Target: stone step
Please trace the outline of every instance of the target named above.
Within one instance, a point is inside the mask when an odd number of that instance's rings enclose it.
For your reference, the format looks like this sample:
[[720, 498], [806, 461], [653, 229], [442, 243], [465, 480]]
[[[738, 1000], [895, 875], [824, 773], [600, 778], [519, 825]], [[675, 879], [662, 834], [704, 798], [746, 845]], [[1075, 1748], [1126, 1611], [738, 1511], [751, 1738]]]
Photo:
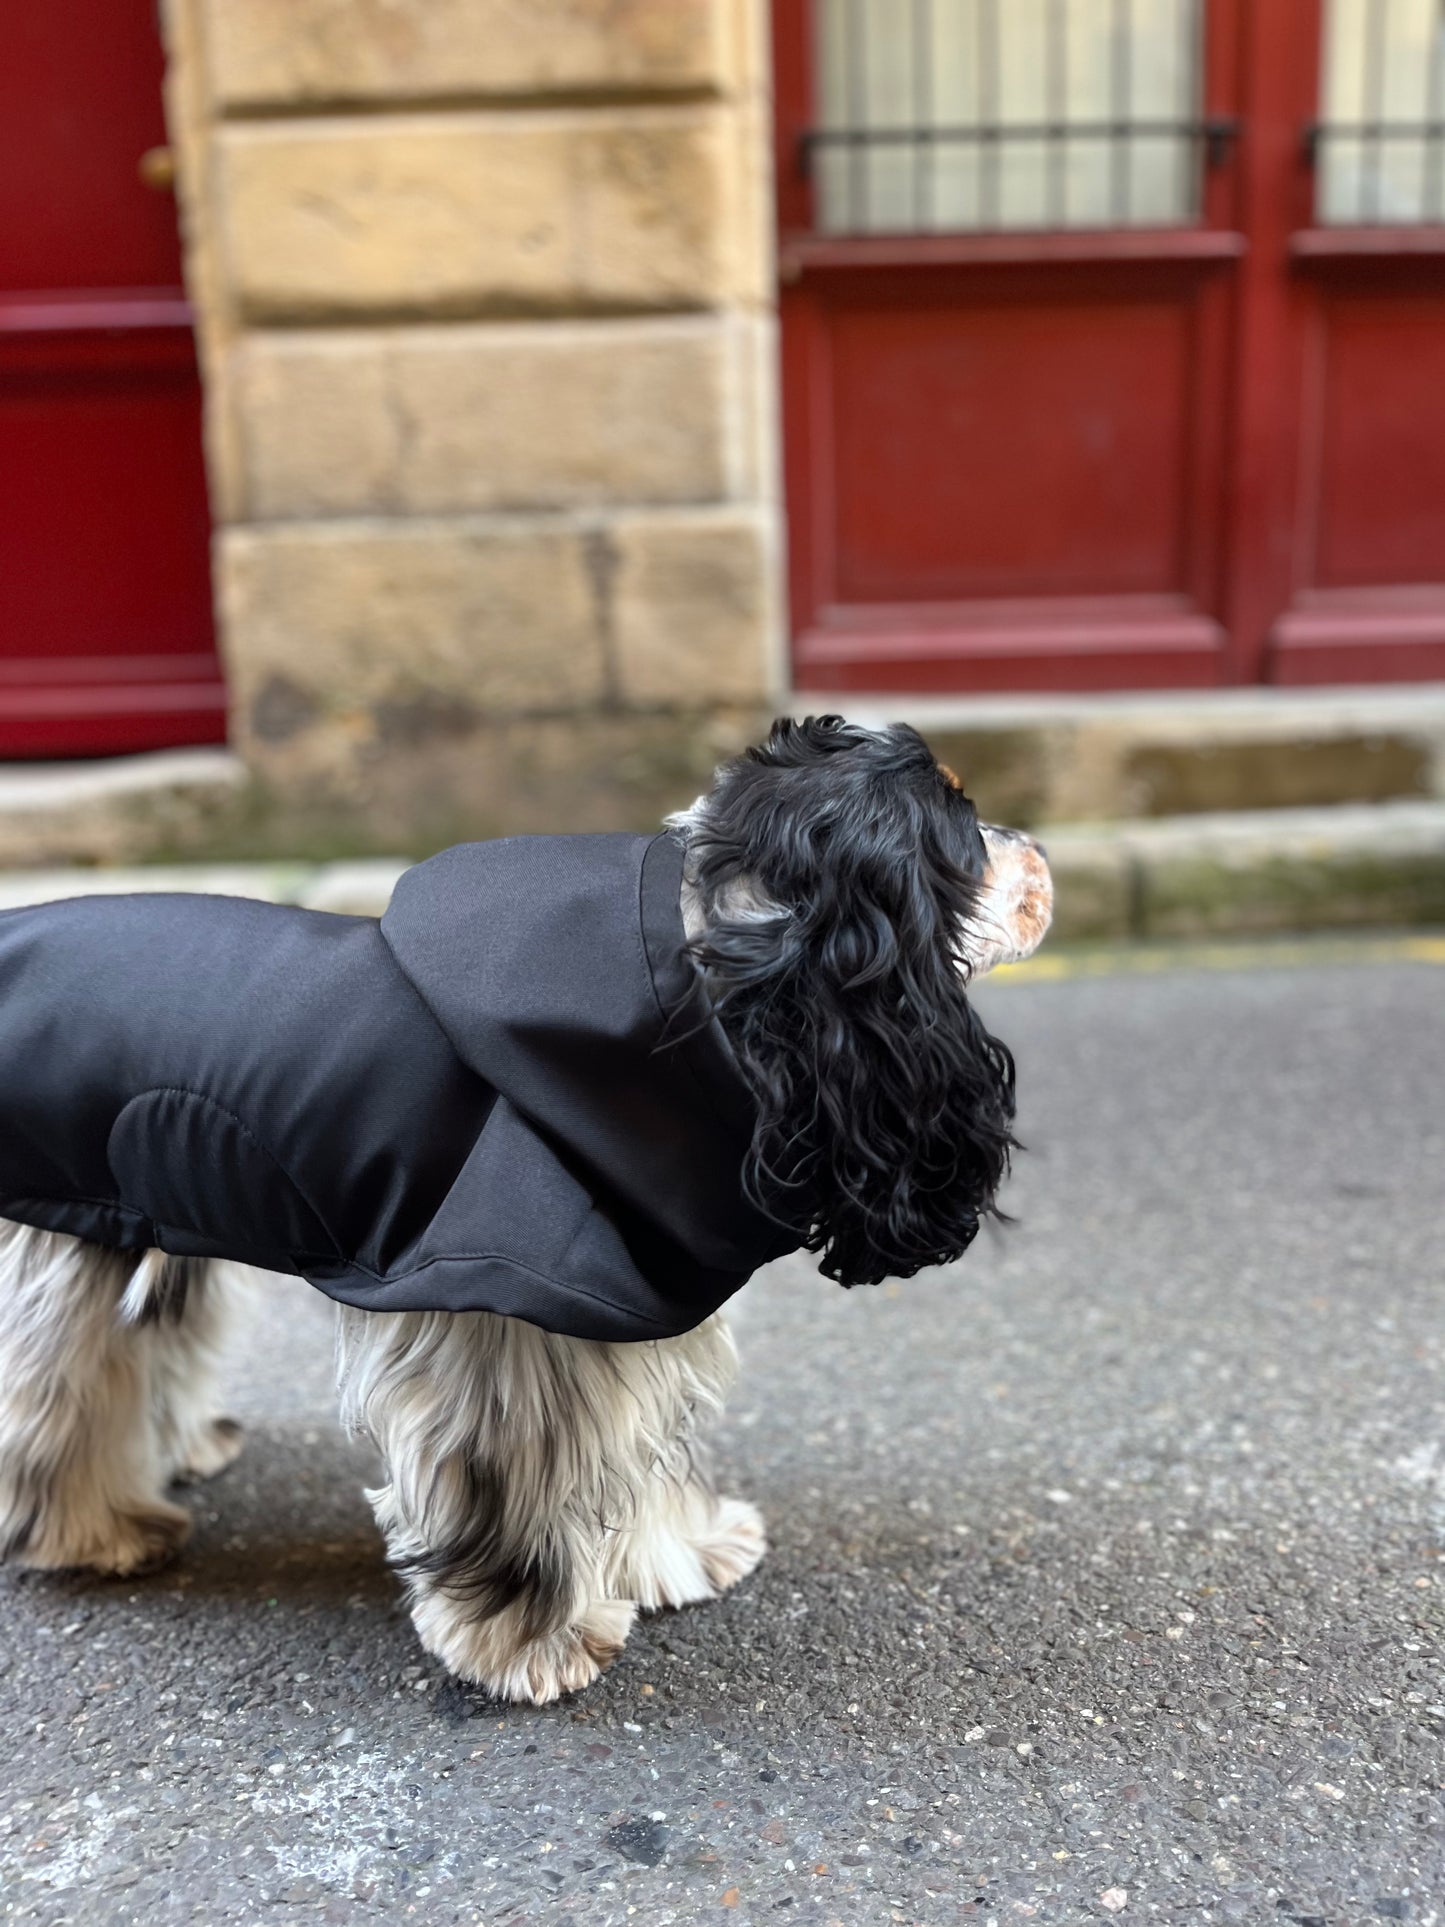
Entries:
[[1445, 683], [1328, 690], [1238, 690], [1098, 696], [943, 699], [864, 697], [810, 702], [811, 709], [841, 708], [855, 721], [905, 720], [918, 726], [988, 817], [1030, 828], [1041, 823], [1167, 817], [1224, 811], [1289, 809], [1419, 798], [1445, 800]]
[[[1027, 827], [1408, 800], [1445, 800], [1445, 684], [1329, 691], [1228, 691], [1099, 697], [1000, 697], [959, 700], [862, 697], [794, 704], [796, 714], [838, 706], [857, 721], [912, 720], [962, 778], [986, 817]], [[223, 749], [194, 749], [66, 764], [0, 765], [0, 867], [61, 864], [338, 856], [386, 850], [372, 817], [336, 798], [326, 808], [254, 785], [239, 759]], [[509, 763], [507, 731], [489, 747], [499, 769], [490, 806], [398, 838], [422, 853], [437, 842], [538, 828], [647, 827], [694, 796], [716, 759], [764, 732], [767, 717], [649, 718], [635, 743], [624, 720], [608, 719], [604, 745], [588, 737], [589, 720], [553, 724], [552, 763], [522, 748]], [[572, 785], [554, 753], [574, 732], [587, 781]]]
[[127, 867], [73, 866], [0, 871], [0, 910], [79, 896], [166, 892], [231, 895], [355, 915], [380, 915], [385, 909], [397, 879], [408, 865], [405, 859], [383, 858], [325, 863], [146, 864]]
[[244, 797], [248, 780], [242, 761], [224, 749], [196, 748], [78, 762], [0, 764], [0, 865], [35, 865], [72, 862], [122, 863], [206, 844], [217, 826], [230, 821]]
[[1045, 826], [1040, 832], [1054, 874], [1057, 905], [1054, 940], [1151, 939], [1324, 930], [1369, 926], [1445, 925], [1445, 802], [1425, 801], [1218, 813], [1097, 824]]
[[[1375, 926], [1445, 925], [1445, 803], [1426, 802], [1218, 814], [1095, 825], [1052, 825], [1041, 831], [1055, 877], [1057, 906], [1053, 943], [1322, 931]], [[203, 891], [250, 896], [354, 914], [381, 914], [406, 860], [388, 858], [328, 863], [158, 864], [133, 867], [61, 867], [0, 872], [0, 909], [72, 895], [160, 890]]]

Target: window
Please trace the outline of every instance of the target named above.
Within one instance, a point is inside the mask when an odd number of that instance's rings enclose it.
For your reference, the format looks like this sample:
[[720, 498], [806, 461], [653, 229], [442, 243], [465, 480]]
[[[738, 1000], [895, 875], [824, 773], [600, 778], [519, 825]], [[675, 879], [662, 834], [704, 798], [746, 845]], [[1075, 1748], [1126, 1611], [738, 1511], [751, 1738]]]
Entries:
[[1200, 213], [1202, 0], [816, 0], [820, 125], [809, 137], [820, 230], [836, 234], [1149, 226], [1194, 222]]
[[1445, 0], [1328, 0], [1321, 122], [1314, 131], [1319, 161], [1319, 218], [1328, 225], [1412, 225], [1445, 220]]

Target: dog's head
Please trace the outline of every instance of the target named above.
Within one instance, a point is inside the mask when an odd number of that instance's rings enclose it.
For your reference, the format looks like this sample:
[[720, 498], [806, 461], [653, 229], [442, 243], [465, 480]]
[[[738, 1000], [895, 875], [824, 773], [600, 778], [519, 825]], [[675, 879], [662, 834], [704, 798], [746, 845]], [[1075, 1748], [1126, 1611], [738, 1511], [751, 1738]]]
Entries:
[[715, 1009], [754, 1092], [759, 1109], [746, 1183], [755, 1202], [821, 1257], [824, 1274], [846, 1285], [873, 1283], [961, 1256], [995, 1202], [1013, 1146], [1014, 1066], [1008, 1049], [986, 1031], [970, 1004], [967, 987], [984, 970], [1031, 953], [1048, 929], [1053, 894], [1042, 850], [1018, 832], [981, 825], [963, 789], [912, 728], [867, 729], [828, 716], [775, 723], [767, 742], [721, 768], [708, 794], [674, 822], [688, 837], [688, 930]]

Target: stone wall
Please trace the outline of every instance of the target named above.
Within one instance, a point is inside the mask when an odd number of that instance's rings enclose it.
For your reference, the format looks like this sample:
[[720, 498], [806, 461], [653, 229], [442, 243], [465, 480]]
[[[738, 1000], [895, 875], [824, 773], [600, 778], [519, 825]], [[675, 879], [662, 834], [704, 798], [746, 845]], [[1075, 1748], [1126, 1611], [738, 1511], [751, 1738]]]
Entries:
[[349, 825], [348, 841], [402, 845], [507, 827], [643, 821], [754, 729], [781, 682], [768, 108], [764, 85], [765, 0], [168, 0], [170, 103], [206, 380], [218, 595], [236, 744], [264, 793], [292, 818]]

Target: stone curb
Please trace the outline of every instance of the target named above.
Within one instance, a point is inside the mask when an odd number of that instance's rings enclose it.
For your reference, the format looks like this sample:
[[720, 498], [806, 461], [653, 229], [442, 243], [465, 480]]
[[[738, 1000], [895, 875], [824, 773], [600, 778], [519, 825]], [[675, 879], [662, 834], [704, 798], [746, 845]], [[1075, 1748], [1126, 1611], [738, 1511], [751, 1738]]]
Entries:
[[0, 909], [87, 895], [172, 892], [233, 895], [357, 915], [381, 915], [397, 879], [408, 866], [407, 859], [391, 858], [324, 863], [266, 864], [159, 865], [122, 868], [69, 868], [0, 872]]
[[1376, 925], [1419, 925], [1445, 922], [1445, 802], [1398, 803], [1192, 816], [1042, 830], [1056, 885], [1055, 940], [1167, 938], [1337, 929]]
[[[1055, 942], [1173, 938], [1445, 923], [1445, 803], [1424, 802], [1195, 816], [1086, 826], [1059, 826], [1042, 831], [1056, 885]], [[79, 868], [0, 872], [0, 909], [76, 895], [171, 890], [234, 894], [352, 914], [380, 914], [407, 860], [390, 858], [353, 861]]]

